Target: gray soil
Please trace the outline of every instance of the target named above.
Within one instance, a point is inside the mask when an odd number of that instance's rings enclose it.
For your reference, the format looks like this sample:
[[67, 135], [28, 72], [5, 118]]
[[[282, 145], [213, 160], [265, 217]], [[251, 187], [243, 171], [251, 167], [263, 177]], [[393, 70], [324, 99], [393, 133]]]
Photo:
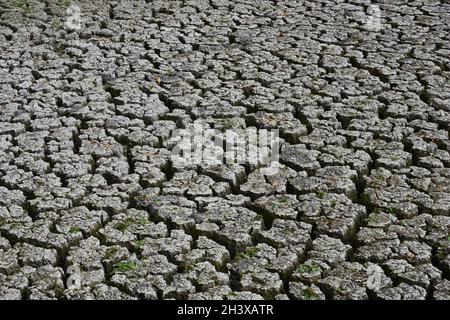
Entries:
[[[447, 0], [377, 1], [382, 16], [377, 29], [367, 23], [374, 11], [370, 1], [319, 0], [315, 1], [242, 0], [141, 1], [0, 0], [0, 299], [450, 299], [450, 5]], [[280, 172], [271, 176], [259, 167], [246, 164], [209, 164], [175, 165], [171, 159], [172, 135], [176, 129], [188, 129], [200, 118], [211, 128], [279, 128], [281, 141]], [[81, 29], [70, 29], [66, 8], [78, 4], [81, 14]]]

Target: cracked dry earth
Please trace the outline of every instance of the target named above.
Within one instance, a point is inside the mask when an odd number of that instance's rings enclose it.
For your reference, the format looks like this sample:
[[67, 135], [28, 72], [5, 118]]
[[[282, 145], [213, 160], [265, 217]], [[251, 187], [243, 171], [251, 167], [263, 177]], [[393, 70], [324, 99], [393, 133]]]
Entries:
[[[377, 1], [381, 11], [381, 30], [369, 31], [365, 26], [369, 1], [215, 1], [80, 1], [82, 29], [65, 29], [67, 1], [0, 0], [0, 297], [4, 299], [450, 299], [450, 4], [445, 0]], [[244, 164], [202, 165], [175, 165], [170, 158], [172, 132], [178, 128], [191, 128], [196, 119], [202, 119], [212, 128], [279, 128], [281, 142], [281, 171], [268, 177], [261, 168]], [[80, 286], [68, 286], [71, 265], [80, 267]]]

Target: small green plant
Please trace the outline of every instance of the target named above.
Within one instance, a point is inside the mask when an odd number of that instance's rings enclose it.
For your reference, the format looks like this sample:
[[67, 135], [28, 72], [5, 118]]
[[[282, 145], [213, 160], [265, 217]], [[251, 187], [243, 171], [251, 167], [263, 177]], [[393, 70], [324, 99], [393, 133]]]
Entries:
[[385, 210], [388, 212], [388, 213], [396, 215], [398, 212], [398, 210], [394, 207], [390, 207]]
[[362, 99], [364, 100], [359, 100], [355, 102], [355, 106], [357, 110], [362, 111], [367, 107], [370, 102], [370, 100], [366, 99]]
[[150, 223], [150, 222], [147, 217], [143, 217], [139, 219], [138, 224], [141, 225], [146, 225]]
[[312, 288], [308, 288], [304, 290], [303, 291], [303, 297], [305, 300], [309, 300], [316, 299], [318, 297], [316, 293], [314, 292]]
[[289, 201], [289, 197], [285, 196], [282, 196], [279, 200], [279, 202], [283, 203], [287, 203]]
[[13, 0], [12, 3], [15, 7], [20, 8], [20, 9], [26, 11], [24, 12], [30, 13], [32, 10], [32, 4], [30, 0]]
[[377, 182], [383, 182], [387, 179], [386, 178], [383, 173], [384, 172], [379, 171], [371, 175], [372, 180], [373, 179]]
[[322, 272], [322, 268], [320, 266], [313, 264], [301, 264], [296, 270], [297, 272], [302, 273], [309, 273]]
[[113, 273], [131, 271], [136, 269], [136, 263], [133, 261], [126, 261], [124, 262], [120, 262], [115, 265], [113, 271]]
[[339, 287], [337, 288], [336, 289], [336, 293], [340, 295], [345, 295], [345, 291], [340, 287]]
[[237, 260], [249, 259], [256, 256], [259, 251], [259, 249], [257, 248], [250, 248], [245, 251], [246, 252], [239, 253], [237, 257], [239, 259]]
[[118, 249], [117, 247], [110, 247], [106, 250], [104, 258], [109, 259], [111, 258], [117, 253]]
[[326, 192], [322, 190], [318, 190], [320, 191], [317, 191], [317, 196], [321, 199], [323, 199], [325, 197], [326, 193]]
[[120, 222], [116, 225], [116, 229], [123, 232], [124, 231], [133, 224], [136, 222], [131, 218], [128, 218]]
[[139, 250], [139, 251], [143, 249], [145, 242], [144, 240], [138, 240], [133, 243], [133, 248], [134, 246], [135, 250]]
[[188, 263], [182, 263], [181, 266], [182, 272], [186, 273], [191, 271], [194, 270], [194, 266], [192, 264]]
[[66, 49], [64, 45], [60, 44], [55, 44], [54, 47], [54, 51], [57, 53], [61, 56], [65, 55]]
[[331, 200], [330, 205], [332, 208], [335, 208], [337, 204], [337, 201], [335, 200]]
[[376, 223], [380, 222], [380, 220], [378, 216], [372, 215], [370, 216], [367, 218], [366, 217], [366, 222], [369, 223]]
[[63, 6], [61, 7], [66, 7], [70, 6], [71, 2], [71, 0], [58, 0], [58, 5]]
[[17, 229], [21, 227], [22, 225], [18, 223], [12, 223], [8, 226], [10, 226], [10, 229]]
[[80, 227], [73, 227], [70, 229], [70, 233], [77, 233], [82, 231]]

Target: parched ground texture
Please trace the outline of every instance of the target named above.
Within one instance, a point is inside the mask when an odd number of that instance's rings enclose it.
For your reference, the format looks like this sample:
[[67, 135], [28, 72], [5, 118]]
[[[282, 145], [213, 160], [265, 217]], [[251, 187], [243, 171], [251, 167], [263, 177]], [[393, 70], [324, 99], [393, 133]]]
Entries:
[[[446, 0], [376, 1], [381, 11], [381, 30], [367, 30], [369, 0], [270, 1], [266, 0], [116, 1], [73, 1], [81, 9], [82, 29], [70, 31], [66, 25], [68, 0], [0, 0], [0, 299], [441, 299], [450, 299], [450, 4]], [[210, 128], [233, 129], [250, 127], [279, 129], [282, 140], [279, 172], [273, 176], [250, 164], [176, 165], [171, 161], [172, 133], [177, 128], [191, 128], [196, 119], [203, 119]], [[79, 268], [81, 281], [69, 282], [73, 269]]]

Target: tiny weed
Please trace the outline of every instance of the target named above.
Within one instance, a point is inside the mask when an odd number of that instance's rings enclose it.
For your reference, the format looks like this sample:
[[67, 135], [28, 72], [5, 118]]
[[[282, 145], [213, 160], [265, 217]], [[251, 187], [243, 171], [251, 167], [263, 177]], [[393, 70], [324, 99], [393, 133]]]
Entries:
[[70, 6], [71, 2], [71, 0], [58, 0], [58, 5], [63, 7], [67, 7]]
[[10, 229], [17, 229], [21, 227], [21, 224], [17, 223], [11, 223], [10, 225]]
[[375, 216], [376, 215], [373, 215], [369, 216], [367, 219], [366, 217], [366, 222], [373, 223], [378, 223], [380, 221], [379, 217]]
[[245, 259], [249, 259], [256, 256], [259, 250], [260, 249], [254, 248], [250, 248], [245, 252], [239, 253], [237, 257], [239, 259], [237, 260]]
[[182, 269], [184, 273], [192, 271], [194, 269], [193, 265], [188, 263], [184, 263], [183, 265], [182, 263]]
[[395, 214], [393, 215], [397, 214], [398, 209], [397, 211], [397, 209], [393, 207], [388, 207], [386, 211], [391, 214]]
[[340, 295], [345, 295], [345, 291], [340, 287], [339, 286], [336, 290], [336, 293]]
[[317, 193], [317, 196], [321, 199], [323, 199], [325, 197], [326, 193], [325, 191], [321, 190], [320, 189]]
[[25, 11], [26, 13], [30, 13], [32, 10], [32, 4], [30, 0], [13, 0], [12, 3], [15, 7], [20, 8], [20, 9]]
[[301, 264], [296, 270], [297, 272], [302, 273], [307, 273], [322, 272], [322, 271], [321, 267], [314, 264]]
[[133, 219], [129, 218], [123, 221], [119, 222], [116, 226], [116, 229], [123, 232], [124, 231], [133, 224], [136, 222]]
[[303, 297], [305, 300], [309, 300], [317, 298], [317, 294], [310, 288], [306, 288], [308, 289], [303, 290]]
[[143, 217], [138, 221], [138, 224], [142, 225], [146, 225], [150, 223], [151, 222], [147, 219], [149, 218]]
[[137, 250], [142, 250], [144, 246], [145, 242], [144, 240], [138, 240], [134, 242], [133, 245], [136, 251]]
[[117, 253], [118, 249], [117, 247], [110, 247], [106, 250], [105, 254], [105, 258], [108, 259], [112, 257]]
[[70, 233], [76, 233], [81, 232], [81, 228], [77, 227], [73, 227], [70, 229]]
[[125, 272], [130, 271], [136, 269], [136, 263], [133, 261], [126, 261], [124, 262], [120, 262], [115, 265], [113, 271], [113, 273], [121, 272]]

